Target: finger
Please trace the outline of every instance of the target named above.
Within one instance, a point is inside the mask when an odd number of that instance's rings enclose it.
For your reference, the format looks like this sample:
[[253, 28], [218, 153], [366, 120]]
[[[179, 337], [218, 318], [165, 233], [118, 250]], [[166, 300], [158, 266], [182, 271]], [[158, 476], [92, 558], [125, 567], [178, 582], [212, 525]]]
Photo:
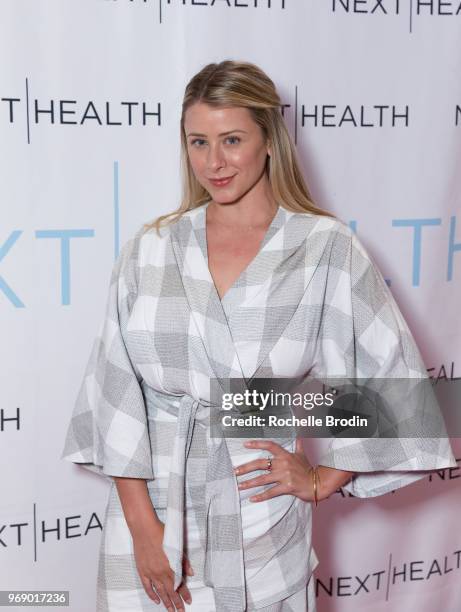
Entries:
[[160, 598], [154, 589], [152, 585], [151, 580], [147, 577], [141, 577], [141, 581], [143, 585], [145, 591], [149, 598], [153, 600], [155, 603], [159, 604], [160, 602]]
[[237, 487], [241, 490], [243, 490], [257, 486], [260, 486], [274, 483], [279, 481], [274, 478], [273, 472], [266, 475], [255, 477], [239, 483]]
[[254, 448], [260, 448], [266, 450], [270, 452], [275, 456], [288, 453], [288, 451], [278, 444], [270, 440], [249, 440], [244, 443], [245, 447]]
[[287, 493], [285, 485], [278, 484], [280, 485], [275, 485], [266, 491], [260, 494], [258, 494], [249, 498], [251, 502], [258, 502], [265, 501], [272, 498]]
[[169, 594], [166, 587], [163, 583], [157, 581], [153, 583], [164, 605], [168, 612], [174, 612], [175, 610], [174, 604], [172, 602]]
[[[248, 473], [257, 470], [267, 470], [268, 462], [267, 458], [260, 458], [248, 462], [239, 466], [234, 469], [234, 473], [240, 475]], [[273, 468], [273, 463], [272, 466]]]
[[[175, 607], [174, 606], [173, 610], [177, 610], [179, 612], [185, 612], [185, 608], [183, 600], [177, 591], [171, 591], [169, 594], [172, 601]], [[178, 589], [179, 591], [179, 586]]]
[[[271, 457], [272, 461], [269, 463], [269, 458], [265, 457], [256, 459], [236, 467], [233, 470], [236, 475], [242, 475], [256, 470], [263, 471], [269, 471], [274, 474], [274, 468], [280, 469], [292, 464], [293, 457], [296, 453], [289, 452], [282, 449], [285, 452], [281, 455]], [[303, 453], [303, 458], [306, 464], [310, 466], [305, 455]]]
[[192, 602], [192, 598], [189, 590], [185, 583], [182, 583], [178, 588], [178, 592], [185, 602], [190, 605]]
[[194, 572], [188, 558], [185, 555], [183, 564], [184, 566], [184, 570], [187, 575], [192, 576], [194, 575]]
[[175, 612], [176, 610], [179, 612], [185, 612], [185, 607], [181, 598], [178, 594], [174, 588], [174, 574], [171, 572], [170, 574], [166, 574], [162, 585], [165, 590], [166, 596], [170, 604], [167, 606], [168, 612]]

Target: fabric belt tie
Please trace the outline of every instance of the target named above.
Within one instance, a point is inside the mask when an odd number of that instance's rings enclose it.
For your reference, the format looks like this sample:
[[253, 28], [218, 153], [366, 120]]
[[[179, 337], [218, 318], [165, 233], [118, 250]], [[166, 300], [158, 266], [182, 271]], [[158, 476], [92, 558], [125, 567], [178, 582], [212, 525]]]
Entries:
[[240, 507], [240, 496], [225, 436], [210, 437], [210, 411], [214, 405], [200, 402], [187, 395], [175, 396], [164, 394], [143, 383], [144, 396], [148, 405], [163, 410], [177, 418], [176, 433], [172, 452], [168, 485], [166, 516], [163, 541], [163, 547], [174, 574], [174, 589], [177, 589], [183, 580], [184, 534], [184, 518], [186, 503], [185, 473], [194, 426], [206, 427], [207, 455], [205, 482], [205, 510], [204, 524], [198, 527], [204, 530], [203, 536], [206, 543], [204, 577], [204, 584], [213, 588], [217, 608], [222, 612], [245, 612], [246, 605], [245, 575], [243, 553], [243, 537]]

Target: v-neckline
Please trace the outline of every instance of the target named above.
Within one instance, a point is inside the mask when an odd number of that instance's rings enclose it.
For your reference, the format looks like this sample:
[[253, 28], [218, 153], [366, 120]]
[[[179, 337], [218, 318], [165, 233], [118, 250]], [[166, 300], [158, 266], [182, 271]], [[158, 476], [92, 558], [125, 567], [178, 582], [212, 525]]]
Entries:
[[261, 241], [257, 252], [222, 296], [220, 296], [209, 267], [207, 228], [207, 210], [212, 200], [210, 200], [202, 206], [202, 211], [203, 241], [202, 245], [206, 266], [217, 297], [221, 304], [227, 303], [229, 297], [240, 284], [242, 278], [250, 272], [257, 264], [266, 246], [277, 232], [283, 224], [284, 210], [279, 204], [277, 210], [268, 227]]
[[[211, 369], [218, 380], [227, 381], [235, 375], [247, 379], [255, 375], [273, 346], [280, 338], [283, 331], [296, 310], [304, 293], [314, 274], [317, 265], [307, 265], [306, 253], [308, 237], [317, 227], [321, 237], [330, 236], [329, 232], [321, 231], [324, 222], [313, 214], [300, 215], [285, 208], [280, 205], [260, 244], [258, 252], [224, 295], [220, 298], [209, 269], [206, 237], [205, 212], [211, 200], [186, 212], [178, 222], [171, 225], [170, 236], [173, 256], [190, 309], [196, 332], [200, 337], [210, 362]], [[314, 258], [323, 252], [321, 239], [320, 245], [314, 244]], [[257, 330], [251, 322], [256, 320], [260, 326]], [[223, 389], [229, 391], [225, 383]]]

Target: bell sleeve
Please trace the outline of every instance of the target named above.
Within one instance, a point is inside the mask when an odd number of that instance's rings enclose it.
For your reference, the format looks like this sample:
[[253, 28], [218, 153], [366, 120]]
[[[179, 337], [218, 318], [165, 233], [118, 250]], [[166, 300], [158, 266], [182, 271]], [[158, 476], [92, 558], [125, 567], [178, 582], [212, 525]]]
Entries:
[[[318, 461], [319, 465], [355, 472], [351, 481], [340, 488], [358, 497], [374, 497], [407, 485], [427, 476], [427, 471], [457, 466], [450, 444], [442, 414], [432, 389], [423, 360], [410, 330], [396, 302], [379, 269], [354, 233], [348, 229], [339, 242], [343, 266], [333, 294], [335, 325], [329, 325], [335, 332], [324, 332], [328, 340], [322, 352], [321, 367], [323, 377], [338, 374], [356, 379], [373, 389], [385, 389], [383, 396], [393, 414], [393, 422], [404, 421], [410, 437], [383, 437], [359, 438], [333, 437], [326, 452]], [[434, 425], [430, 431], [438, 431], [432, 436], [422, 435], [417, 423]], [[329, 261], [335, 261], [334, 252]], [[415, 422], [415, 431], [410, 429]]]
[[112, 269], [104, 319], [97, 333], [73, 410], [61, 458], [80, 465], [89, 470], [109, 478], [114, 476], [153, 479], [151, 448], [144, 397], [140, 386], [141, 375], [131, 360], [126, 341], [127, 327], [132, 306], [137, 296], [138, 278], [138, 257], [141, 229], [136, 235], [125, 243]]

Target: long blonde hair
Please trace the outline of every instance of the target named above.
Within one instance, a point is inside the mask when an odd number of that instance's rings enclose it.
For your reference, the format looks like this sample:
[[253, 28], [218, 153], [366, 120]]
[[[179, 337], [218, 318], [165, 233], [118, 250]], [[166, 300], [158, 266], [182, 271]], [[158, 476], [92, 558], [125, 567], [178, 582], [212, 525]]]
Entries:
[[316, 206], [313, 201], [301, 172], [295, 148], [281, 113], [281, 100], [272, 80], [254, 63], [226, 60], [219, 63], [208, 64], [197, 73], [186, 86], [180, 123], [182, 195], [180, 206], [174, 211], [160, 216], [155, 220], [142, 226], [146, 231], [154, 227], [158, 232], [160, 226], [177, 220], [186, 212], [202, 205], [210, 200], [210, 194], [196, 179], [189, 161], [184, 125], [186, 110], [195, 102], [202, 102], [214, 107], [244, 107], [249, 110], [254, 120], [261, 128], [264, 136], [271, 144], [271, 154], [266, 161], [266, 170], [275, 200], [284, 208], [293, 212], [306, 212], [326, 216], [335, 217], [335, 215]]

